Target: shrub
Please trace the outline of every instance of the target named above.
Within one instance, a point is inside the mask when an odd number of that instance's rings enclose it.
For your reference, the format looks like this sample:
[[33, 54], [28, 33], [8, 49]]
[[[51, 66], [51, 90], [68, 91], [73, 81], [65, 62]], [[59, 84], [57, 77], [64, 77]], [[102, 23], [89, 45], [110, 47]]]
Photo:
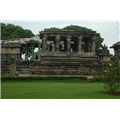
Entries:
[[68, 81], [75, 82], [78, 81], [76, 82], [83, 81], [88, 81], [87, 77], [85, 76], [1, 76], [1, 80], [4, 81], [36, 81], [34, 80], [41, 81]]
[[15, 56], [15, 54], [11, 54], [11, 56]]
[[100, 75], [99, 76], [102, 81], [105, 85], [104, 87], [107, 93], [113, 94], [117, 94], [119, 92], [120, 86], [120, 71], [119, 58], [116, 57], [116, 59], [112, 60], [109, 58], [110, 62], [109, 61], [109, 66], [103, 67], [99, 70]]
[[94, 78], [90, 79], [92, 83], [95, 82], [102, 82], [102, 80], [100, 76], [94, 76], [92, 77]]

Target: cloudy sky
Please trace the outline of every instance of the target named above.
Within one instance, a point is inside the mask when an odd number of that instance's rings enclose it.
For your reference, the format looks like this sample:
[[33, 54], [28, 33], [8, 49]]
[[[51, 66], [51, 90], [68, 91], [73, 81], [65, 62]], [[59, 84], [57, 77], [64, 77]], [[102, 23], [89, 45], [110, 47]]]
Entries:
[[[81, 21], [83, 20], [79, 21], [57, 21], [59, 20], [55, 21], [20, 21], [16, 20], [18, 21], [1, 21], [5, 23], [10, 23], [16, 25], [18, 25], [24, 28], [25, 29], [30, 29], [34, 34], [38, 34], [40, 32], [38, 31], [44, 30], [44, 28], [56, 27], [61, 28], [62, 28], [69, 25], [77, 25], [89, 28], [95, 31], [96, 31], [101, 34], [101, 37], [105, 39], [104, 40], [103, 44], [105, 44], [109, 47], [108, 48], [120, 40], [119, 35], [120, 35], [119, 30], [119, 25], [120, 27], [119, 21]], [[112, 49], [110, 49], [110, 53], [114, 53]]]

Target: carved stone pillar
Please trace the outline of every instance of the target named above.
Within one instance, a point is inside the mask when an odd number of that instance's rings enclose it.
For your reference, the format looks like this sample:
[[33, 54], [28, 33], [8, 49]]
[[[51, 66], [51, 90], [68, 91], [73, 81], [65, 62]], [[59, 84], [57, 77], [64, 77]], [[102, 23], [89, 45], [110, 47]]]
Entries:
[[28, 46], [24, 47], [26, 48], [25, 60], [28, 60]]
[[79, 40], [78, 47], [78, 54], [81, 54], [82, 50], [82, 42], [83, 36], [82, 35], [78, 37], [78, 42]]
[[34, 60], [34, 45], [31, 45], [32, 49], [32, 60]]
[[95, 52], [95, 46], [96, 36], [93, 36], [92, 39], [92, 52]]
[[38, 43], [38, 60], [41, 60], [40, 49], [41, 43]]
[[54, 48], [55, 50], [54, 45], [54, 41], [52, 44], [52, 49], [53, 53], [55, 51]]
[[94, 57], [95, 55], [95, 46], [96, 36], [94, 36], [90, 39], [92, 39], [91, 52], [92, 50]]
[[60, 35], [58, 33], [56, 36], [56, 53], [59, 54], [60, 44]]
[[44, 54], [45, 54], [47, 45], [47, 34], [44, 34], [43, 38], [43, 42], [42, 40], [43, 43], [42, 45], [43, 53]]
[[67, 37], [67, 54], [70, 54], [71, 52], [71, 36], [69, 34]]
[[47, 51], [51, 50], [50, 49], [50, 44], [47, 44]]
[[88, 51], [91, 52], [91, 45], [89, 43], [88, 47]]

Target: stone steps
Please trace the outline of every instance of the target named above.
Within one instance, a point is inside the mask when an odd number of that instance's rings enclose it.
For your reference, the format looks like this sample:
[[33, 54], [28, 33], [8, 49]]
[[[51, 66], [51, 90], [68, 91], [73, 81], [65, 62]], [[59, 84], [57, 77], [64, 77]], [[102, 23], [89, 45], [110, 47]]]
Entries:
[[35, 67], [36, 66], [30, 68], [30, 74], [39, 75], [96, 75], [97, 74], [95, 68], [85, 68], [85, 66], [82, 66], [82, 68], [79, 68], [79, 66], [74, 67], [70, 66], [66, 67], [64, 66], [65, 67], [61, 66], [41, 66], [43, 67], [39, 66]]
[[20, 74], [29, 74], [30, 68], [21, 68], [20, 70]]

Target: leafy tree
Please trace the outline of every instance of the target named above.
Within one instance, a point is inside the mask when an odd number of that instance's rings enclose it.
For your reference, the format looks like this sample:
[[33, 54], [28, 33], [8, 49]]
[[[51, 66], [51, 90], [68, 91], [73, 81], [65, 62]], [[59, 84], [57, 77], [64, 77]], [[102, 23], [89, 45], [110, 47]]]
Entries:
[[102, 47], [102, 43], [104, 40], [105, 39], [100, 36], [98, 36], [96, 40], [95, 50], [96, 49], [97, 51], [97, 48], [101, 48]]
[[40, 36], [41, 31], [42, 32], [46, 30], [49, 31], [53, 31], [62, 30], [60, 28], [52, 27], [50, 28], [44, 28], [44, 30], [39, 31], [39, 35], [38, 33], [36, 36]]
[[51, 28], [45, 28], [44, 31], [46, 30], [50, 30], [54, 31], [61, 30], [60, 28], [53, 27]]
[[5, 27], [5, 24], [4, 23], [0, 23], [0, 41], [2, 39]]
[[71, 26], [67, 26], [61, 29], [64, 30], [70, 30], [83, 31], [92, 31], [92, 30], [85, 27], [83, 27], [75, 25], [69, 25]]
[[[16, 38], [28, 38], [36, 36], [32, 33], [32, 31], [27, 29], [23, 29], [23, 28], [19, 26], [15, 26], [14, 24], [9, 24], [1, 23], [1, 38], [2, 40], [6, 40]], [[28, 51], [28, 57], [32, 56], [31, 55], [31, 48], [29, 48]], [[25, 50], [26, 51], [24, 47], [23, 47], [21, 51], [21, 54], [25, 54]]]
[[23, 29], [23, 28], [19, 26], [15, 26], [14, 24], [9, 24], [1, 23], [1, 39], [4, 40], [16, 38], [28, 38], [36, 36], [32, 33], [32, 31], [27, 29]]

